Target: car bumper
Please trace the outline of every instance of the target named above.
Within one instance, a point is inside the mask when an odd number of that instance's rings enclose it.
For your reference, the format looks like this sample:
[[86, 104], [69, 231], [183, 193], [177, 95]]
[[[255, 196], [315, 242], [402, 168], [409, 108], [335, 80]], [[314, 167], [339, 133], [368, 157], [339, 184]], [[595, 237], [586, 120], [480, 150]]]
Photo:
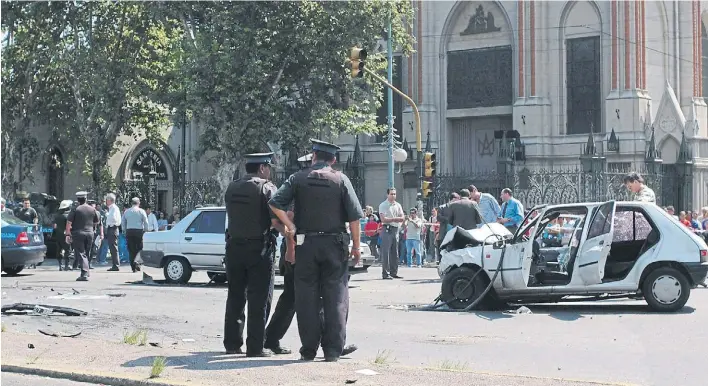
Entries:
[[2, 251], [2, 267], [11, 266], [16, 266], [43, 263], [47, 249], [45, 245], [40, 246], [5, 248]]
[[697, 285], [705, 282], [708, 274], [708, 263], [694, 262], [696, 263], [681, 263], [687, 271], [690, 279], [693, 286], [697, 286]]
[[162, 268], [162, 263], [164, 256], [164, 252], [160, 251], [149, 251], [143, 250], [138, 253], [136, 260], [141, 261], [144, 266], [155, 268]]

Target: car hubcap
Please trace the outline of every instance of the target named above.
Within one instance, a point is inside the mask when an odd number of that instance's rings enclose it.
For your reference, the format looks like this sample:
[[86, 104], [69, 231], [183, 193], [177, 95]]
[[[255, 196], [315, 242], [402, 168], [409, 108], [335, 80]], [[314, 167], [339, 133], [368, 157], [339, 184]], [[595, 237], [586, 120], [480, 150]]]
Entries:
[[173, 280], [177, 280], [181, 278], [184, 272], [184, 269], [182, 263], [176, 260], [172, 260], [168, 265], [167, 269], [169, 277]]
[[675, 277], [668, 275], [662, 275], [655, 280], [652, 286], [652, 295], [659, 303], [667, 305], [675, 303], [680, 297], [682, 293], [680, 282]]
[[456, 281], [453, 286], [453, 294], [457, 300], [465, 302], [472, 298], [475, 294], [475, 290], [474, 286], [469, 279], [465, 278], [461, 278]]

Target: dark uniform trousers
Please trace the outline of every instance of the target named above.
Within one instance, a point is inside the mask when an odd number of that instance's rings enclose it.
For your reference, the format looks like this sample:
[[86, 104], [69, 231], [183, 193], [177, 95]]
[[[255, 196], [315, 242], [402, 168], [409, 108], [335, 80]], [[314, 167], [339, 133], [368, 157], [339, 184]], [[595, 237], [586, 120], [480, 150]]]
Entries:
[[[143, 237], [144, 231], [141, 229], [126, 229], [126, 237], [127, 247], [129, 254], [131, 268], [135, 271], [138, 265], [136, 261], [137, 254], [143, 249]], [[115, 262], [115, 256], [114, 258], [114, 264]]]
[[82, 272], [81, 275], [84, 276], [89, 276], [89, 269], [88, 254], [90, 250], [94, 235], [93, 236], [93, 232], [72, 232], [72, 246], [74, 250], [75, 265], [80, 261], [81, 266], [80, 267]]
[[243, 335], [245, 320], [244, 310], [248, 302], [248, 323], [246, 345], [246, 353], [258, 354], [263, 350], [266, 323], [270, 310], [272, 298], [274, 277], [273, 256], [267, 257], [260, 256], [264, 243], [259, 240], [246, 240], [230, 239], [226, 245], [226, 272], [228, 283], [228, 294], [226, 306], [224, 333], [224, 346], [227, 351], [240, 349], [244, 342]]
[[71, 254], [71, 246], [64, 240], [58, 238], [57, 243], [60, 250], [58, 251], [57, 256], [60, 268], [63, 264], [67, 269], [69, 266], [69, 262]]
[[[280, 341], [285, 335], [290, 326], [295, 315], [295, 304], [294, 265], [285, 261], [285, 241], [283, 241], [281, 251], [281, 257], [279, 269], [283, 276], [284, 280], [283, 291], [280, 296], [276, 305], [275, 309], [266, 329], [265, 348], [275, 348], [280, 347]], [[320, 328], [323, 336], [324, 332], [324, 313], [320, 298], [319, 315]]]
[[[296, 259], [294, 282], [296, 297], [295, 304], [299, 333], [302, 346], [299, 353], [306, 358], [314, 358], [321, 342], [325, 357], [340, 357], [346, 340], [346, 328], [349, 306], [348, 279], [348, 244], [344, 245], [341, 237], [326, 235], [319, 236], [313, 235], [306, 235], [303, 244], [296, 247]], [[324, 312], [324, 321], [322, 326], [319, 316], [321, 304]]]
[[105, 231], [103, 243], [107, 243], [112, 259], [112, 263], [114, 267], [120, 267], [120, 260], [118, 252], [118, 243], [119, 231], [117, 226], [110, 226], [105, 229]]

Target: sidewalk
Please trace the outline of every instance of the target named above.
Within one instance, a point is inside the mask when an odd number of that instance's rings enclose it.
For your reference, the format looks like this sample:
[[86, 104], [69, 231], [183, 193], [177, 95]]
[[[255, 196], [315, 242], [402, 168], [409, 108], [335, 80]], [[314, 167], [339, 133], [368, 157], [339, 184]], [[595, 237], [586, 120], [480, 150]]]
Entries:
[[[439, 369], [430, 369], [399, 366], [395, 363], [387, 364], [367, 363], [344, 359], [337, 363], [325, 363], [319, 358], [314, 362], [300, 362], [296, 354], [263, 359], [253, 359], [240, 355], [227, 356], [221, 352], [192, 352], [189, 342], [161, 342], [160, 347], [147, 346], [134, 346], [122, 343], [87, 339], [80, 336], [75, 338], [56, 338], [38, 334], [23, 334], [7, 331], [2, 333], [2, 371], [18, 372], [98, 383], [117, 385], [137, 385], [141, 384], [225, 386], [234, 384], [283, 385], [339, 385], [356, 383], [356, 385], [449, 385], [455, 383], [468, 385], [503, 386], [597, 385], [599, 383], [576, 382], [566, 379], [539, 378], [510, 375], [478, 373], [463, 371], [443, 370], [453, 368], [456, 364], [441, 364]], [[154, 358], [163, 355], [167, 360], [167, 367], [159, 378], [148, 380]], [[362, 370], [369, 370], [370, 376], [356, 372]]]

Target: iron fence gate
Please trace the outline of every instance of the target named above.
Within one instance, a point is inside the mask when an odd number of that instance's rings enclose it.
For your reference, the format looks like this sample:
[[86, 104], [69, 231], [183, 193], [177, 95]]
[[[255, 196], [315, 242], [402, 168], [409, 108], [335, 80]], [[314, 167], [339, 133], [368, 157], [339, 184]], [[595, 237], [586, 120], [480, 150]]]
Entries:
[[[610, 171], [588, 172], [579, 168], [575, 169], [555, 170], [540, 169], [534, 170], [524, 168], [511, 174], [487, 172], [465, 175], [442, 174], [435, 177], [434, 184], [434, 193], [428, 203], [429, 207], [436, 207], [449, 201], [448, 195], [452, 192], [474, 185], [479, 191], [491, 194], [498, 198], [504, 188], [512, 189], [514, 197], [521, 201], [526, 208], [541, 204], [561, 204], [582, 202], [623, 201], [632, 200], [632, 195], [625, 186], [623, 180], [627, 173], [623, 171]], [[657, 205], [664, 206], [672, 205], [678, 208], [692, 208], [692, 198], [690, 191], [692, 184], [691, 176], [685, 177], [667, 167], [655, 174], [643, 167], [635, 169], [645, 180], [645, 184], [656, 192]]]

